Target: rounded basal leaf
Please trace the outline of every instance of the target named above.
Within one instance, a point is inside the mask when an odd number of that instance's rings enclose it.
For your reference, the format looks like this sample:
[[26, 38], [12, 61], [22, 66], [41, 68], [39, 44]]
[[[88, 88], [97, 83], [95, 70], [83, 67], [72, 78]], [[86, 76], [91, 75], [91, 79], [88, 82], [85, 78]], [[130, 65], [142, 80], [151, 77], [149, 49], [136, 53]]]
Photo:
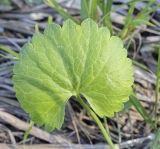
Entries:
[[123, 103], [128, 100], [128, 97], [132, 91], [133, 75], [133, 70], [131, 60], [127, 58], [127, 51], [123, 47], [123, 42], [118, 37], [112, 36], [111, 38], [109, 30], [105, 27], [98, 28], [97, 24], [89, 18], [88, 20], [83, 21], [81, 25], [76, 24], [70, 20], [65, 21], [63, 27], [55, 24], [47, 26], [43, 34], [37, 33], [33, 36], [32, 40], [23, 47], [20, 53], [20, 59], [15, 63], [14, 70], [14, 76], [13, 78], [16, 95], [25, 111], [29, 113], [32, 120], [41, 125], [45, 125], [46, 129], [50, 131], [56, 128], [60, 128], [63, 122], [64, 118], [65, 104], [70, 97], [79, 94], [83, 95], [87, 100], [94, 111], [101, 117], [106, 116], [110, 117], [112, 116], [123, 107]]

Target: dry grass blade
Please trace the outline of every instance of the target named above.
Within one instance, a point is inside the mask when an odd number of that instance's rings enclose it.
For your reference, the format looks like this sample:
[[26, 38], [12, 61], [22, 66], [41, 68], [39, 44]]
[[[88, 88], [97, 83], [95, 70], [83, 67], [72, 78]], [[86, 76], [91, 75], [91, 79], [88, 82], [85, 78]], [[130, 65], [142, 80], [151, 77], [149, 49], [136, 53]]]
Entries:
[[[46, 141], [50, 143], [56, 143], [67, 144], [65, 143], [69, 144], [66, 142], [70, 142], [69, 141], [65, 139], [58, 135], [52, 135], [43, 130], [39, 129], [41, 128], [33, 127], [30, 132], [30, 134], [36, 137]], [[4, 110], [0, 110], [0, 119], [4, 121], [4, 122], [9, 124], [18, 129], [21, 130], [25, 131], [26, 130], [29, 128], [29, 124], [23, 121], [12, 115], [8, 113], [3, 111]]]

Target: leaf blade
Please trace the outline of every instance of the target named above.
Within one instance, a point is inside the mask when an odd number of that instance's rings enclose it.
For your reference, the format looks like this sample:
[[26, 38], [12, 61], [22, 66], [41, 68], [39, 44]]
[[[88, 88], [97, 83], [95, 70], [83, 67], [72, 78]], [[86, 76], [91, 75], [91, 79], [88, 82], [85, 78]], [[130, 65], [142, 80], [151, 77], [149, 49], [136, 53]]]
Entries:
[[[105, 116], [111, 117], [114, 113], [118, 111], [123, 107], [123, 103], [128, 100], [129, 95], [132, 90], [133, 76], [133, 69], [131, 61], [127, 57], [127, 52], [123, 47], [123, 42], [117, 37], [111, 36], [109, 31], [106, 27], [98, 28], [98, 25], [92, 19], [86, 19], [80, 26], [70, 20], [67, 20], [62, 27], [56, 24], [47, 26], [43, 34], [37, 32], [33, 37], [31, 42], [26, 44], [22, 49], [19, 60], [16, 63], [14, 67], [14, 75], [13, 77], [14, 87], [16, 91], [16, 95], [25, 111], [29, 113], [32, 120], [40, 125], [44, 125], [47, 130], [51, 131], [56, 128], [60, 128], [64, 120], [65, 105], [69, 98], [78, 94], [82, 94], [86, 98], [90, 105], [97, 114], [102, 117]], [[109, 74], [111, 78], [107, 78]]]

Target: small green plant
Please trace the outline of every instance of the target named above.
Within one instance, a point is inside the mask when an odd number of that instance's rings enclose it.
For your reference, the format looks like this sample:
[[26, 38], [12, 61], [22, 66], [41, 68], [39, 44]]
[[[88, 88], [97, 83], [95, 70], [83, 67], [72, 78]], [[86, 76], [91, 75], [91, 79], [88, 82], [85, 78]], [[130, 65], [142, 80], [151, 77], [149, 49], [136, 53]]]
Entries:
[[114, 146], [108, 133], [105, 129], [98, 117], [98, 116], [102, 118], [105, 116], [109, 117], [113, 117], [115, 112], [120, 111], [123, 107], [123, 103], [127, 101], [129, 96], [132, 92], [133, 76], [133, 69], [131, 60], [127, 56], [127, 50], [123, 48], [123, 43], [121, 39], [111, 35], [107, 27], [103, 27], [99, 28], [97, 24], [91, 19], [85, 19], [80, 26], [70, 20], [65, 21], [62, 27], [56, 24], [51, 24], [47, 26], [43, 34], [41, 33], [35, 33], [30, 43], [25, 44], [20, 53], [17, 61], [14, 66], [14, 75], [13, 77], [14, 87], [16, 91], [16, 95], [24, 110], [29, 113], [31, 120], [44, 127], [49, 131], [61, 128], [64, 120], [65, 106], [71, 96], [75, 96], [77, 100], [91, 115], [95, 121], [96, 121], [104, 136], [110, 145], [112, 149], [114, 149]]
[[122, 39], [124, 39], [133, 32], [136, 28], [136, 27], [140, 27], [142, 25], [147, 25], [154, 26], [150, 21], [150, 16], [149, 14], [153, 13], [159, 6], [160, 8], [160, 3], [159, 3], [155, 6], [153, 8], [149, 8], [155, 3], [155, 0], [149, 0], [145, 7], [135, 16], [134, 14], [135, 6], [137, 1], [133, 0], [130, 3], [130, 8], [128, 12], [128, 14], [125, 19], [125, 23], [123, 24], [125, 24], [123, 28], [119, 34]]
[[[70, 15], [59, 3], [54, 0], [44, 0], [45, 4], [46, 3], [59, 13], [63, 18], [64, 20], [69, 19], [71, 19], [75, 22], [79, 24], [82, 21], [87, 18], [91, 18], [97, 22], [101, 23], [102, 26], [107, 26], [111, 33], [112, 34], [114, 34], [114, 27], [111, 20], [111, 14], [113, 10], [112, 11], [113, 0], [80, 0], [81, 5], [80, 8], [80, 20]], [[123, 26], [121, 31], [118, 34], [121, 39], [125, 39], [132, 34], [132, 33], [136, 28], [141, 26], [144, 25], [150, 25], [154, 26], [150, 21], [150, 14], [154, 12], [156, 9], [160, 7], [160, 3], [158, 3], [154, 6], [152, 8], [152, 4], [153, 6], [155, 2], [155, 0], [148, 0], [148, 1], [145, 7], [137, 14], [136, 15], [134, 14], [136, 3], [141, 2], [138, 0], [132, 0], [127, 3], [130, 5], [127, 16], [125, 17], [124, 26]]]
[[[63, 18], [64, 20], [69, 19], [70, 19], [79, 24], [81, 22], [85, 19], [90, 18], [97, 22], [103, 21], [102, 22], [102, 24], [105, 26], [107, 26], [111, 33], [112, 35], [113, 31], [113, 28], [110, 16], [111, 15], [112, 5], [112, 0], [81, 0], [80, 3], [81, 3], [80, 10], [80, 20], [77, 19], [69, 14], [59, 3], [54, 0], [44, 0], [45, 4], [46, 3], [59, 13]], [[98, 12], [98, 8], [100, 8], [99, 10], [101, 11], [102, 15]]]

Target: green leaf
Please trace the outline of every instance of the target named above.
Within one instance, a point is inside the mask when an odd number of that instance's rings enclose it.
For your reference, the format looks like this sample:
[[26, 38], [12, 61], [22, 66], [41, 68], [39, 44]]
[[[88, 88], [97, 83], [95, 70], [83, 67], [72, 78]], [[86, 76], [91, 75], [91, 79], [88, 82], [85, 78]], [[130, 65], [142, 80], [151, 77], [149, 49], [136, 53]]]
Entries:
[[14, 67], [14, 76], [13, 78], [16, 95], [25, 111], [29, 113], [32, 120], [40, 125], [45, 125], [45, 128], [50, 131], [56, 128], [60, 128], [64, 119], [65, 104], [71, 96], [83, 95], [87, 100], [94, 111], [101, 117], [105, 116], [112, 117], [115, 113], [123, 108], [123, 103], [127, 101], [132, 90], [133, 78], [133, 69], [131, 60], [127, 58], [127, 51], [123, 47], [123, 43], [120, 38], [113, 36], [111, 38], [109, 30], [105, 27], [98, 28], [97, 24], [90, 19], [86, 19], [80, 26], [69, 20], [65, 21], [63, 27], [55, 24], [47, 26], [43, 34], [37, 32], [32, 38], [31, 43], [27, 43], [22, 49], [19, 60], [16, 63]]

